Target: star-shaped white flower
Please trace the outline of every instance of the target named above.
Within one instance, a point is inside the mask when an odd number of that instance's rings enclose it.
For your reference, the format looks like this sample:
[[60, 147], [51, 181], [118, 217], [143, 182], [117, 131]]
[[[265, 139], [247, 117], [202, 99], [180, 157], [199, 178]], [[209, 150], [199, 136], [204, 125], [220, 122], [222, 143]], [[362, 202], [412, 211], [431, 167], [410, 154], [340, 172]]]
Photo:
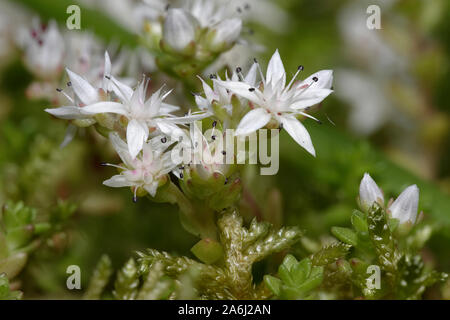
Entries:
[[247, 135], [267, 125], [272, 120], [282, 125], [295, 141], [313, 155], [315, 155], [315, 151], [310, 136], [306, 129], [296, 117], [300, 115], [315, 119], [310, 115], [304, 112], [309, 107], [319, 103], [331, 93], [332, 77], [332, 70], [322, 70], [299, 82], [295, 82], [296, 77], [304, 67], [299, 67], [297, 72], [286, 86], [286, 73], [278, 51], [276, 50], [269, 63], [265, 78], [261, 71], [260, 73], [262, 80], [259, 86], [253, 86], [243, 81], [227, 81], [215, 80], [225, 88], [244, 98], [249, 100], [253, 109], [243, 117], [236, 131], [236, 135]]
[[190, 114], [184, 117], [176, 117], [170, 114], [180, 108], [162, 101], [173, 91], [162, 92], [163, 87], [146, 99], [149, 80], [145, 80], [140, 83], [135, 90], [119, 81], [112, 76], [113, 90], [121, 102], [114, 102], [110, 101], [100, 102], [88, 105], [82, 108], [82, 113], [91, 115], [103, 113], [113, 113], [125, 116], [128, 120], [127, 130], [126, 131], [128, 148], [132, 158], [136, 157], [149, 137], [150, 128], [157, 128], [166, 134], [178, 129], [176, 124], [182, 124], [187, 123], [207, 117], [209, 114], [203, 112]]
[[152, 139], [143, 145], [142, 151], [137, 157], [133, 157], [129, 152], [127, 144], [119, 137], [117, 133], [110, 134], [110, 140], [113, 146], [123, 163], [123, 165], [104, 164], [109, 166], [113, 166], [123, 170], [118, 174], [103, 182], [104, 185], [111, 187], [133, 187], [134, 197], [134, 201], [136, 201], [136, 195], [138, 188], [142, 188], [147, 191], [150, 195], [154, 197], [160, 184], [164, 184], [168, 179], [167, 174], [175, 168], [177, 164], [172, 162], [170, 152], [165, 152], [170, 143], [168, 143], [159, 136]]
[[60, 89], [56, 89], [60, 92], [72, 103], [72, 105], [59, 107], [60, 108], [49, 108], [44, 110], [58, 118], [69, 120], [91, 118], [89, 114], [82, 113], [82, 108], [88, 105], [94, 104], [99, 102], [106, 98], [106, 94], [109, 90], [110, 87], [109, 80], [111, 76], [111, 63], [110, 58], [107, 52], [105, 52], [105, 58], [103, 72], [105, 81], [102, 82], [100, 88], [97, 88], [92, 85], [83, 77], [68, 69], [66, 71], [69, 77], [69, 81], [68, 85], [72, 92], [68, 93]]

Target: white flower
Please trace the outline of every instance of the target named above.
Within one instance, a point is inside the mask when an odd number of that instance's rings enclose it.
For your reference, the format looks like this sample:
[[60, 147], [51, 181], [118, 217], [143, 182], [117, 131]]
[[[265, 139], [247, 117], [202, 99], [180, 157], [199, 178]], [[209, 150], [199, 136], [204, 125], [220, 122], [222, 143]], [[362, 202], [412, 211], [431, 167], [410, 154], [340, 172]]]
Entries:
[[[415, 185], [411, 185], [402, 192], [393, 203], [388, 206], [387, 211], [391, 216], [391, 217], [399, 220], [400, 224], [408, 223], [414, 224], [416, 220], [418, 211], [419, 191], [418, 187]], [[360, 203], [363, 209], [366, 210], [370, 208], [374, 202], [377, 202], [384, 207], [384, 200], [383, 193], [368, 173], [365, 173], [360, 185], [359, 196]]]
[[39, 77], [45, 79], [53, 79], [58, 77], [62, 70], [63, 66], [63, 61], [65, 54], [65, 48], [64, 39], [59, 31], [55, 21], [50, 21], [48, 25], [43, 25], [38, 19], [34, 19], [32, 25], [31, 30], [27, 29], [22, 37], [22, 45], [24, 48], [24, 55], [25, 63], [32, 72]]
[[[198, 107], [202, 110], [210, 112], [211, 114], [215, 112], [214, 111], [211, 105], [215, 102], [223, 108], [224, 108], [229, 115], [231, 115], [232, 109], [232, 97], [234, 93], [228, 90], [217, 81], [213, 81], [213, 87], [209, 86], [201, 77], [197, 77], [202, 81], [203, 92], [205, 97], [199, 95], [195, 95], [195, 100]], [[233, 72], [231, 79], [230, 80], [226, 74], [225, 81], [237, 81], [240, 79], [252, 87], [256, 85], [257, 71], [257, 64], [255, 63], [250, 69], [245, 77], [243, 75], [240, 67], [236, 68], [237, 72]], [[210, 77], [215, 79], [222, 80], [218, 75], [211, 75]], [[224, 124], [225, 128], [228, 124]]]
[[393, 203], [388, 207], [392, 217], [398, 219], [401, 224], [408, 222], [412, 223], [412, 224], [416, 221], [418, 209], [419, 193], [419, 188], [415, 185], [411, 185], [404, 190]]
[[369, 174], [365, 173], [361, 181], [359, 189], [359, 199], [362, 207], [366, 209], [370, 208], [374, 202], [378, 202], [380, 205], [384, 205], [384, 197], [382, 192]]
[[71, 95], [60, 89], [57, 89], [73, 104], [68, 106], [64, 106], [57, 108], [49, 108], [44, 110], [58, 118], [71, 120], [76, 119], [84, 119], [89, 118], [92, 116], [82, 112], [82, 107], [102, 101], [109, 87], [109, 79], [111, 76], [111, 62], [108, 53], [105, 51], [105, 59], [102, 78], [106, 80], [101, 83], [100, 89], [93, 86], [83, 77], [75, 73], [68, 69], [66, 71], [69, 77], [68, 87], [73, 91]]
[[129, 151], [132, 157], [136, 157], [149, 137], [149, 127], [160, 129], [164, 133], [169, 135], [174, 131], [179, 130], [175, 123], [188, 123], [209, 116], [209, 114], [203, 112], [191, 114], [184, 117], [173, 117], [170, 112], [177, 111], [179, 107], [162, 102], [172, 92], [170, 91], [163, 93], [161, 88], [148, 99], [146, 99], [149, 80], [142, 81], [135, 90], [112, 77], [111, 78], [113, 85], [113, 90], [121, 102], [100, 102], [88, 105], [81, 109], [82, 113], [91, 115], [103, 113], [114, 113], [124, 116], [128, 119], [127, 132], [127, 140]]
[[183, 9], [176, 8], [174, 9], [169, 9], [167, 16], [164, 23], [163, 30], [163, 38], [166, 43], [173, 49], [177, 51], [181, 51], [185, 49], [191, 42], [195, 40], [195, 35], [197, 23], [196, 19], [188, 12]]
[[111, 143], [123, 162], [123, 165], [104, 164], [116, 167], [123, 170], [118, 174], [103, 182], [104, 185], [111, 187], [133, 187], [134, 197], [134, 201], [136, 201], [136, 196], [139, 188], [146, 190], [151, 196], [155, 196], [159, 185], [167, 182], [167, 174], [174, 169], [176, 165], [172, 162], [170, 153], [165, 151], [170, 143], [163, 143], [160, 137], [156, 137], [143, 145], [142, 151], [137, 157], [133, 157], [129, 152], [127, 144], [115, 133], [110, 135]]
[[332, 92], [331, 88], [332, 82], [332, 70], [323, 70], [316, 73], [301, 82], [294, 82], [296, 77], [303, 67], [299, 67], [297, 73], [286, 86], [286, 73], [279, 54], [277, 50], [270, 60], [265, 79], [261, 72], [262, 83], [258, 86], [254, 87], [242, 81], [225, 81], [215, 80], [225, 88], [250, 101], [253, 109], [244, 116], [239, 125], [236, 131], [236, 135], [247, 135], [267, 125], [272, 120], [281, 124], [294, 139], [300, 145], [313, 155], [315, 155], [315, 151], [308, 133], [306, 129], [296, 117], [300, 115], [318, 120], [304, 112], [307, 108], [320, 102]]

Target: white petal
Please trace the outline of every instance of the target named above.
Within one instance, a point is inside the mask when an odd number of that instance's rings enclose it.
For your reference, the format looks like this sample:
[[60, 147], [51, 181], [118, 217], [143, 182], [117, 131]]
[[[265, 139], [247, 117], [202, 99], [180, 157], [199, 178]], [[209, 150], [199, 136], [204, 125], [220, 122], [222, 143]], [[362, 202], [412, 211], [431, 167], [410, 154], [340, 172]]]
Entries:
[[150, 184], [148, 184], [144, 185], [144, 189], [153, 197], [155, 196], [158, 188], [158, 182], [155, 181]]
[[317, 104], [324, 100], [327, 96], [333, 92], [333, 90], [327, 89], [312, 89], [307, 88], [309, 89], [304, 89], [305, 91], [297, 96], [295, 100], [296, 100], [291, 106], [290, 104], [290, 108], [297, 109], [303, 109]]
[[268, 113], [265, 109], [261, 108], [256, 108], [247, 113], [241, 120], [236, 130], [235, 135], [247, 135], [263, 127], [270, 121], [271, 117], [270, 113]]
[[51, 114], [56, 117], [63, 119], [69, 119], [67, 120], [76, 119], [81, 119], [86, 118], [86, 115], [82, 114], [81, 111], [82, 108], [74, 106], [61, 106], [63, 107], [55, 108], [49, 108], [45, 109], [46, 112]]
[[231, 81], [213, 80], [216, 82], [220, 85], [236, 94], [241, 97], [245, 98], [259, 105], [261, 105], [264, 103], [258, 97], [255, 92], [260, 89], [258, 89], [253, 87], [246, 83], [237, 81]]
[[68, 69], [66, 69], [72, 86], [75, 93], [83, 104], [87, 104], [86, 105], [94, 103], [98, 101], [98, 90], [95, 88], [87, 81], [80, 76], [73, 72]]
[[256, 82], [258, 71], [258, 65], [257, 63], [253, 63], [252, 67], [251, 67], [246, 76], [244, 80], [245, 80], [245, 83], [249, 84], [249, 85], [254, 87], [256, 86]]
[[403, 223], [409, 221], [413, 224], [416, 220], [418, 210], [419, 194], [419, 188], [415, 185], [411, 185], [405, 189], [391, 205], [389, 209], [393, 218], [399, 219], [400, 223]]
[[122, 140], [116, 132], [114, 132], [109, 135], [109, 137], [112, 145], [116, 152], [119, 156], [126, 166], [132, 168], [133, 166], [132, 160], [133, 160], [129, 152], [128, 146], [125, 141]]
[[134, 91], [132, 88], [121, 82], [114, 77], [111, 77], [112, 83], [112, 89], [122, 102], [130, 102], [131, 99], [133, 95]]
[[105, 51], [105, 57], [104, 70], [103, 74], [104, 76], [102, 82], [103, 82], [102, 87], [105, 92], [110, 91], [110, 87], [111, 87], [110, 83], [111, 79], [111, 61], [109, 55], [107, 51]]
[[180, 107], [173, 105], [165, 103], [161, 103], [161, 106], [159, 112], [162, 115], [166, 115], [171, 113], [180, 109]]
[[281, 58], [277, 49], [271, 58], [269, 62], [267, 71], [266, 76], [266, 83], [271, 83], [272, 87], [278, 82], [281, 80], [282, 87], [280, 88], [284, 88], [286, 80], [286, 75], [284, 67]]
[[[301, 87], [305, 85], [311, 85], [311, 87], [307, 90], [312, 89], [331, 89], [332, 85], [333, 77], [333, 71], [331, 70], [321, 70], [311, 75], [297, 85], [296, 86], [297, 88]], [[312, 79], [316, 77], [317, 78], [317, 82]]]
[[314, 147], [311, 140], [310, 136], [308, 132], [302, 123], [292, 116], [280, 116], [279, 119], [283, 126], [283, 127], [296, 142], [310, 153], [311, 155], [316, 156]]
[[105, 181], [104, 180], [103, 184], [110, 187], [127, 187], [135, 185], [133, 184], [135, 183], [131, 182], [128, 180], [122, 175], [116, 175]]
[[114, 113], [124, 115], [128, 114], [127, 113], [127, 112], [124, 105], [120, 103], [114, 102], [99, 102], [89, 105], [88, 105], [82, 108], [80, 108], [82, 113], [90, 115], [102, 113]]
[[175, 8], [168, 11], [164, 24], [163, 29], [163, 39], [173, 50], [181, 51], [194, 40], [195, 36], [195, 31], [196, 27], [195, 18], [189, 13], [183, 9]]
[[127, 137], [127, 142], [130, 155], [132, 159], [136, 158], [136, 157], [142, 149], [144, 143], [148, 137], [148, 126], [145, 130], [145, 126], [135, 119], [132, 119], [128, 124], [126, 133]]
[[365, 173], [363, 178], [361, 181], [359, 191], [359, 197], [361, 205], [367, 210], [374, 202], [380, 202], [380, 204], [384, 204], [384, 197], [381, 191], [375, 182], [368, 173]]
[[67, 127], [66, 133], [62, 142], [60, 146], [60, 148], [64, 148], [66, 146], [72, 141], [75, 136], [77, 131], [77, 127], [75, 125], [71, 124], [69, 124], [68, 129]]

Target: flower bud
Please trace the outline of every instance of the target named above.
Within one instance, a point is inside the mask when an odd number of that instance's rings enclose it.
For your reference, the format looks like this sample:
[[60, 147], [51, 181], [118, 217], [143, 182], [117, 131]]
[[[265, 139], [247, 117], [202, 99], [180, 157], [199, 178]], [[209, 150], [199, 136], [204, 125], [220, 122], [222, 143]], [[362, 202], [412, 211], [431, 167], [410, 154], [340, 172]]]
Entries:
[[241, 33], [242, 25], [242, 20], [235, 18], [231, 19], [227, 19], [220, 22], [212, 31], [214, 34], [211, 43], [212, 50], [213, 49], [219, 50], [227, 48], [233, 44], [237, 39]]
[[182, 9], [177, 8], [175, 9], [170, 9], [165, 20], [163, 28], [163, 39], [166, 44], [172, 49], [176, 51], [183, 51], [191, 42], [195, 40], [196, 22], [195, 18], [191, 14], [186, 11]]
[[367, 210], [374, 202], [378, 202], [383, 205], [384, 201], [383, 195], [381, 191], [375, 182], [368, 173], [365, 173], [363, 179], [361, 180], [359, 192], [359, 198], [362, 209]]
[[389, 208], [392, 218], [398, 219], [401, 224], [408, 222], [415, 223], [417, 217], [419, 196], [419, 190], [416, 185], [412, 185], [407, 187], [390, 206]]

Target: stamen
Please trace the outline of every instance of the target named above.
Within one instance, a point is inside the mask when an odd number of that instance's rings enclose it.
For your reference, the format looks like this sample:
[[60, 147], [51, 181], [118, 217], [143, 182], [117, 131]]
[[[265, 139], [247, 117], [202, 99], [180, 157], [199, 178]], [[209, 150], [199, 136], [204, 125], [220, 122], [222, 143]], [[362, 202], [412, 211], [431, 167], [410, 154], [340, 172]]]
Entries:
[[72, 84], [69, 80], [69, 82], [67, 82], [67, 86], [69, 87], [73, 85]]
[[128, 170], [127, 168], [122, 166], [109, 163], [104, 162], [99, 165], [104, 166], [109, 166], [117, 168], [124, 170]]
[[161, 137], [161, 141], [162, 143], [166, 143], [167, 141], [167, 137], [163, 137], [162, 139]]
[[266, 81], [261, 68], [259, 63], [256, 58], [254, 58], [254, 62], [257, 64], [257, 68], [260, 74], [260, 76], [265, 87], [266, 85]]
[[291, 86], [294, 82], [300, 72], [304, 70], [304, 68], [301, 64], [300, 67], [299, 65], [296, 72], [289, 83], [285, 88], [284, 91], [285, 91], [289, 90]]
[[321, 123], [323, 122], [318, 119], [308, 114], [303, 112], [300, 112], [298, 113], [304, 116], [313, 120], [314, 120], [320, 124], [323, 124]]
[[217, 122], [215, 119], [212, 124], [212, 128], [213, 126], [215, 128], [217, 124]]
[[250, 88], [248, 89], [250, 92], [254, 92], [255, 90], [255, 88]]

